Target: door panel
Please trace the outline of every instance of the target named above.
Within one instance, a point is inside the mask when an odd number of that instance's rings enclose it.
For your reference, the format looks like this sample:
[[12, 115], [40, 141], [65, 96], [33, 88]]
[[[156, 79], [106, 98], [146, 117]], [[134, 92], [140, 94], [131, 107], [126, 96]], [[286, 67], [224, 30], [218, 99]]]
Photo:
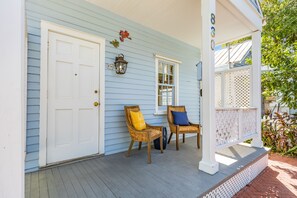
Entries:
[[92, 104], [96, 101], [99, 101], [99, 92], [95, 93], [95, 90], [99, 90], [99, 44], [94, 43], [58, 33], [49, 32], [49, 51], [48, 58], [49, 62], [48, 71], [48, 120], [47, 143], [47, 164], [81, 157], [98, 153], [99, 119], [99, 106], [96, 107]]
[[[80, 77], [79, 75], [78, 79], [79, 77], [79, 98], [82, 99], [87, 99], [91, 98], [89, 96], [93, 94], [95, 90], [94, 89], [94, 79], [96, 74], [93, 73], [94, 68], [88, 66], [80, 65], [79, 70]], [[90, 79], [87, 81], [83, 79], [87, 79], [88, 78]]]
[[73, 111], [70, 109], [57, 109], [55, 113], [55, 147], [61, 147], [69, 145], [73, 142], [73, 132], [72, 134], [73, 128]]
[[92, 136], [93, 137], [91, 132], [96, 128], [94, 117], [94, 111], [93, 111], [89, 109], [80, 109], [79, 114], [79, 126], [78, 137], [78, 141], [81, 143], [83, 143], [91, 141]]
[[57, 100], [62, 99], [67, 99], [65, 98], [72, 99], [74, 94], [73, 91], [73, 80], [74, 66], [72, 63], [60, 62], [57, 61], [55, 71], [56, 69], [55, 76], [56, 74], [55, 79], [56, 80], [55, 84], [60, 86], [55, 86], [56, 91], [56, 95], [55, 96]]

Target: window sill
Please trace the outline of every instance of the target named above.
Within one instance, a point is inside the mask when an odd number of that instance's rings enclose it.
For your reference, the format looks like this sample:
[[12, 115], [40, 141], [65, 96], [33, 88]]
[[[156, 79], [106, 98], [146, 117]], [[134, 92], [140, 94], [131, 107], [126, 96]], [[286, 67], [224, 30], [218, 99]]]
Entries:
[[162, 111], [158, 112], [156, 112], [152, 115], [158, 116], [162, 116], [167, 115], [167, 112], [165, 110], [164, 112]]

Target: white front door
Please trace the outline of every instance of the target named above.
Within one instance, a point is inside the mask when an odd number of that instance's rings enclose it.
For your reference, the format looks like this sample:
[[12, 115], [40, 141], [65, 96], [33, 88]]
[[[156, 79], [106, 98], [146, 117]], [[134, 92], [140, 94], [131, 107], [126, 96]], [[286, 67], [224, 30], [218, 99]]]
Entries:
[[47, 152], [47, 164], [58, 162], [81, 157], [98, 153], [99, 119], [99, 105], [95, 104], [99, 99], [99, 44], [61, 34], [49, 32], [48, 70], [48, 109]]

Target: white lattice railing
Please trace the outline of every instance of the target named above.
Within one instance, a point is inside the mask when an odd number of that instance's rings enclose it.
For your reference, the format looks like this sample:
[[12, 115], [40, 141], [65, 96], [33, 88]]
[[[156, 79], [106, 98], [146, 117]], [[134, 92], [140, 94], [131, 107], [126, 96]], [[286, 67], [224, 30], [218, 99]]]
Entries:
[[244, 141], [253, 137], [257, 134], [256, 126], [257, 118], [257, 108], [217, 108], [216, 111], [216, 147], [217, 149], [231, 146]]
[[215, 106], [220, 108], [227, 107], [247, 107], [251, 106], [251, 67], [246, 65], [245, 67], [237, 68], [232, 69], [218, 72], [216, 72], [215, 79]]

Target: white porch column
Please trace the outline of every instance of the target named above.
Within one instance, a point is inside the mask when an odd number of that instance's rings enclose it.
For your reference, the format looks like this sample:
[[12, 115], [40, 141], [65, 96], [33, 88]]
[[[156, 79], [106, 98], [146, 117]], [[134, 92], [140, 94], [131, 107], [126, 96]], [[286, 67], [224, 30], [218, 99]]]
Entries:
[[257, 133], [257, 137], [253, 138], [251, 145], [255, 147], [263, 147], [263, 143], [261, 137], [261, 32], [257, 31], [252, 34], [252, 93], [252, 106], [257, 108], [257, 121], [256, 125]]
[[25, 114], [25, 102], [24, 98], [25, 94], [24, 86], [25, 68], [25, 56], [24, 58], [25, 51], [24, 47], [25, 43], [24, 38], [25, 38], [24, 25], [24, 0], [11, 0], [7, 1], [0, 1], [0, 75], [0, 129], [0, 198], [20, 198], [24, 197], [24, 148], [25, 124], [24, 120]]
[[215, 74], [214, 47], [215, 35], [211, 31], [215, 26], [216, 0], [201, 0], [202, 26], [202, 60], [203, 64], [202, 73], [203, 80], [202, 85], [203, 94], [202, 99], [202, 115], [203, 113], [202, 122], [203, 126], [202, 145], [202, 159], [199, 163], [199, 169], [210, 174], [215, 174], [218, 170], [218, 164], [215, 159], [216, 136], [215, 133], [216, 126], [215, 119]]

